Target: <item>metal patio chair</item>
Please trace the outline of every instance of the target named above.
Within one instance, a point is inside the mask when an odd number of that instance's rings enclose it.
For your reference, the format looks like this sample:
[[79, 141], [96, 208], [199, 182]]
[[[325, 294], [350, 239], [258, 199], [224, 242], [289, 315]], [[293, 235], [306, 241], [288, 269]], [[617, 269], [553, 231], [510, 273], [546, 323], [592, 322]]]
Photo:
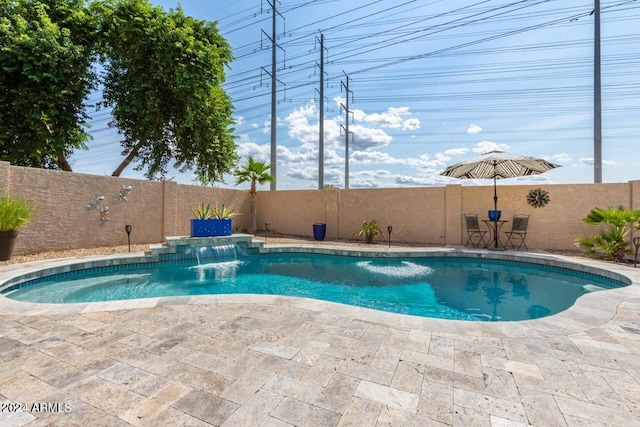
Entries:
[[468, 239], [464, 246], [467, 246], [470, 242], [475, 249], [482, 243], [484, 248], [488, 246], [488, 245], [484, 238], [487, 231], [481, 230], [479, 226], [479, 223], [477, 214], [465, 214], [466, 226], [467, 227]]
[[517, 251], [523, 246], [528, 250], [525, 240], [529, 221], [529, 215], [514, 215], [512, 225], [511, 231], [506, 231], [507, 239], [505, 246], [509, 246], [513, 248], [518, 244]]

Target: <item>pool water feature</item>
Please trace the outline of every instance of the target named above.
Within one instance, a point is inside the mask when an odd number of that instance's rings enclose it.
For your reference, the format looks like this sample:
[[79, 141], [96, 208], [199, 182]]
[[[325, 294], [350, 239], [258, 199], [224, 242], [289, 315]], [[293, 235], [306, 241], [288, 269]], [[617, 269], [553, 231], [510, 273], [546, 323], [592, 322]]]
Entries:
[[623, 286], [621, 282], [594, 275], [543, 265], [487, 259], [453, 257], [367, 257], [326, 255], [302, 253], [239, 255], [229, 248], [207, 258], [200, 252], [195, 262], [168, 262], [88, 269], [54, 275], [8, 287], [3, 292], [6, 297], [21, 301], [48, 303], [67, 303], [108, 301], [140, 298], [213, 294], [266, 294], [313, 298], [387, 311], [427, 317], [481, 321], [508, 321], [540, 318], [566, 310], [581, 296], [587, 293]]
[[185, 248], [185, 255], [188, 256], [193, 254], [198, 264], [201, 264], [222, 259], [237, 258], [238, 252], [238, 247], [234, 244], [225, 244], [221, 245], [214, 245], [192, 246]]

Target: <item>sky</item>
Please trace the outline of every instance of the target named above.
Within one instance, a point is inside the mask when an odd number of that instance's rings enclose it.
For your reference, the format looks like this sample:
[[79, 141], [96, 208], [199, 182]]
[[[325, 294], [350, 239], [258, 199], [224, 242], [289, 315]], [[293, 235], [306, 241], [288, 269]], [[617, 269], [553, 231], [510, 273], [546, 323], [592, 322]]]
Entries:
[[[276, 127], [277, 154], [276, 189], [282, 190], [319, 188], [319, 111], [324, 108], [324, 183], [344, 189], [347, 82], [349, 91], [349, 188], [440, 186], [455, 183], [488, 185], [488, 181], [464, 182], [439, 175], [448, 166], [496, 149], [546, 159], [562, 166], [540, 176], [502, 180], [503, 184], [594, 183], [594, 31], [593, 0], [282, 0], [276, 3], [277, 80]], [[185, 13], [198, 19], [217, 21], [221, 34], [230, 42], [236, 59], [231, 64], [224, 87], [235, 105], [237, 154], [243, 159], [250, 156], [269, 162], [271, 149], [271, 57], [272, 7], [268, 0], [151, 0], [152, 4], [168, 9], [181, 6]], [[640, 31], [640, 0], [601, 0], [602, 140], [602, 182], [623, 182], [640, 179]], [[88, 113], [93, 116], [89, 151], [78, 151], [70, 158], [75, 172], [110, 175], [122, 160], [119, 134], [107, 125], [111, 116], [105, 110]], [[168, 177], [181, 183], [194, 184], [194, 175], [171, 168]], [[320, 101], [320, 37], [324, 42], [324, 106]], [[121, 176], [139, 179], [143, 177], [130, 166]], [[227, 177], [220, 187], [234, 187], [233, 177]]]

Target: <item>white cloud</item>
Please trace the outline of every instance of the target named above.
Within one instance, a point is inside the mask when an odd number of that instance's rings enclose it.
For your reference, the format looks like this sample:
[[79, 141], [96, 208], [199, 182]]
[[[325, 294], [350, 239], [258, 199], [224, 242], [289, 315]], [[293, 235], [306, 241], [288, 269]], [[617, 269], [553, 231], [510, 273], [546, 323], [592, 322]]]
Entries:
[[408, 119], [404, 119], [403, 116], [410, 116], [411, 114], [408, 107], [389, 107], [385, 113], [374, 113], [366, 115], [363, 120], [378, 126], [392, 128], [402, 128], [405, 130], [414, 130], [419, 128], [420, 124], [419, 120], [414, 118]]
[[591, 165], [591, 167], [594, 163], [594, 159], [592, 158], [582, 158], [582, 156], [579, 160], [579, 165]]
[[253, 142], [239, 142], [237, 146], [236, 152], [242, 159], [247, 158], [250, 156], [254, 157], [254, 159], [264, 161], [269, 161], [270, 157], [270, 144], [259, 145]]
[[370, 148], [382, 147], [390, 144], [392, 140], [391, 136], [381, 129], [369, 128], [358, 125], [350, 127], [350, 131], [353, 131], [353, 138], [350, 145], [354, 150], [362, 150]]
[[415, 130], [420, 128], [420, 122], [417, 118], [411, 118], [404, 121], [403, 122], [403, 130]]
[[236, 125], [240, 125], [244, 124], [245, 120], [245, 117], [243, 116], [236, 116], [234, 120], [234, 122]]
[[401, 164], [402, 160], [394, 158], [387, 153], [376, 151], [354, 151], [350, 156], [350, 161], [354, 164]]
[[[582, 158], [579, 158], [578, 162], [575, 166], [593, 166], [594, 164], [594, 159], [590, 157], [588, 158], [580, 157]], [[617, 165], [617, 162], [609, 160], [604, 160], [603, 158], [602, 163], [602, 164], [608, 166], [613, 166]]]
[[480, 141], [472, 150], [473, 152], [482, 153], [486, 153], [492, 151], [504, 151], [509, 150], [510, 146], [506, 144], [500, 144], [489, 141]]
[[303, 162], [317, 161], [318, 157], [318, 152], [308, 145], [304, 145], [300, 147], [293, 149], [285, 146], [277, 145], [277, 152], [278, 162], [281, 162], [285, 164], [292, 164], [297, 165]]
[[457, 148], [449, 149], [444, 151], [444, 154], [451, 156], [461, 156], [467, 154], [469, 150], [468, 148], [464, 148], [460, 147], [462, 148]]
[[466, 132], [469, 134], [477, 134], [481, 132], [482, 130], [483, 129], [479, 126], [475, 124], [470, 124]]
[[418, 186], [433, 185], [439, 181], [439, 177], [435, 176], [414, 176], [395, 173], [384, 169], [370, 170], [350, 173], [350, 187], [355, 188], [369, 188], [403, 186]]
[[287, 176], [292, 178], [297, 179], [308, 181], [317, 181], [318, 177], [317, 173], [317, 169], [313, 170], [310, 168], [304, 168], [290, 167], [287, 173]]
[[407, 166], [417, 170], [424, 169], [440, 169], [444, 167], [448, 158], [441, 153], [437, 153], [434, 160], [428, 154], [424, 154], [417, 157], [401, 158], [397, 158], [392, 156], [387, 153], [376, 151], [355, 151], [350, 156], [351, 163], [356, 165], [360, 164], [363, 165], [376, 164], [399, 165]]
[[558, 163], [565, 164], [571, 163], [572, 159], [571, 158], [568, 154], [564, 153], [561, 153], [550, 156], [544, 156], [542, 157], [554, 163]]

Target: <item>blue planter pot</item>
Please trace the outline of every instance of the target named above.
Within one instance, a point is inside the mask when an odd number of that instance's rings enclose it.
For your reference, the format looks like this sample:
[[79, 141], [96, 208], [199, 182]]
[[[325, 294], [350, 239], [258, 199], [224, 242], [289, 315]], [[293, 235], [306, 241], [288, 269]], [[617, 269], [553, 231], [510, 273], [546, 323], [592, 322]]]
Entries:
[[325, 239], [326, 231], [326, 224], [324, 223], [317, 223], [313, 225], [314, 240], [321, 241]]
[[232, 234], [232, 219], [191, 219], [191, 237], [200, 237], [223, 236], [228, 236]]
[[497, 221], [500, 220], [501, 214], [501, 210], [489, 210], [488, 213], [489, 220], [493, 221]]

